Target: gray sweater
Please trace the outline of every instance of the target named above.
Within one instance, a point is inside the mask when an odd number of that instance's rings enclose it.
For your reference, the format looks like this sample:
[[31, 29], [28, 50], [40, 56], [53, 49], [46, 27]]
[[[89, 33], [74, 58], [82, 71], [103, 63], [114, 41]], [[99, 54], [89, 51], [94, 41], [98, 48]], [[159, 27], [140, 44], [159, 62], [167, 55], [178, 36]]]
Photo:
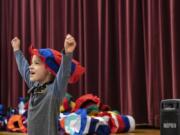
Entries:
[[20, 50], [19, 50], [15, 52], [16, 61], [18, 66], [18, 69], [21, 75], [30, 89], [29, 91], [30, 95], [29, 105], [28, 114], [28, 135], [57, 135], [58, 133], [58, 121], [59, 107], [62, 100], [65, 94], [67, 85], [71, 70], [71, 61], [72, 55], [71, 53], [67, 54], [64, 54], [61, 63], [61, 65], [54, 81], [53, 82], [42, 87], [44, 89], [40, 91], [42, 92], [36, 92], [40, 87], [40, 85], [38, 82], [34, 82], [30, 81], [29, 73], [30, 74], [29, 68], [29, 64]]

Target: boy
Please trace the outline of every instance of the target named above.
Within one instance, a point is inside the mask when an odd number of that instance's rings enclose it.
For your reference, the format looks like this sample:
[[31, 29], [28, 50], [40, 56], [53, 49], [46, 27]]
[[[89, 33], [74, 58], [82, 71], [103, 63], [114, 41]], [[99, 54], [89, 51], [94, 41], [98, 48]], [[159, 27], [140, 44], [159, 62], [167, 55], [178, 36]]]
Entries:
[[59, 106], [65, 94], [65, 90], [67, 86], [71, 70], [71, 66], [72, 54], [76, 46], [75, 40], [72, 36], [68, 34], [65, 39], [64, 44], [64, 53], [62, 57], [60, 68], [57, 67], [58, 54], [56, 50], [50, 49], [41, 49], [30, 52], [32, 53], [32, 60], [30, 66], [20, 50], [20, 41], [16, 36], [11, 42], [15, 55], [18, 68], [20, 73], [29, 88], [28, 93], [30, 93], [30, 96], [28, 112], [28, 135], [58, 135], [58, 122]]

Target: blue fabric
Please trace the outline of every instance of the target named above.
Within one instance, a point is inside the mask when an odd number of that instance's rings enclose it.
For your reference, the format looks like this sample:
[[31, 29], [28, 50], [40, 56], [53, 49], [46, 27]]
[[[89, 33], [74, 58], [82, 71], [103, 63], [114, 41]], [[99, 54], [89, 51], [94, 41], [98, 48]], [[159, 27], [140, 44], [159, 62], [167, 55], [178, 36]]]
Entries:
[[[45, 58], [45, 62], [48, 66], [48, 67], [54, 71], [56, 73], [57, 73], [60, 65], [55, 61], [55, 57], [52, 51], [50, 50], [52, 49], [47, 48], [45, 49], [40, 49], [38, 50], [40, 55], [44, 57]], [[72, 62], [71, 67], [71, 73], [72, 75], [75, 70], [76, 66], [76, 64]]]
[[4, 115], [4, 105], [2, 104], [0, 104], [0, 115]]
[[56, 63], [54, 55], [50, 49], [39, 49], [39, 54], [45, 58], [45, 62], [48, 66], [48, 67], [54, 71], [56, 74], [58, 71], [59, 67], [58, 63]]
[[98, 135], [109, 135], [111, 133], [110, 128], [109, 126], [104, 124], [105, 125], [99, 125], [97, 129], [96, 128], [97, 125], [99, 121], [98, 119], [91, 118], [91, 121], [89, 129], [89, 133], [87, 134], [93, 134], [94, 133]]
[[96, 133], [98, 135], [110, 135], [111, 132], [109, 126], [107, 125], [100, 125], [97, 130]]
[[97, 124], [99, 120], [92, 118], [91, 119], [91, 124], [90, 122], [89, 132], [90, 134], [95, 133], [96, 127]]
[[[70, 133], [70, 135], [82, 135], [85, 129], [87, 122], [87, 113], [85, 109], [79, 109], [79, 110], [74, 113], [73, 113], [66, 117], [65, 122], [65, 126], [66, 124], [67, 129]], [[80, 130], [77, 132], [74, 131], [70, 126], [71, 121], [75, 120], [76, 122], [78, 115], [80, 117], [81, 121]]]
[[72, 62], [71, 67], [71, 75], [72, 75], [76, 68], [76, 64]]
[[82, 135], [86, 126], [87, 120], [87, 113], [85, 109], [80, 109], [75, 113], [81, 116], [81, 127], [79, 133], [75, 133], [74, 135]]
[[124, 115], [121, 115], [122, 118], [125, 124], [125, 127], [124, 132], [128, 132], [130, 128], [130, 125], [128, 117]]

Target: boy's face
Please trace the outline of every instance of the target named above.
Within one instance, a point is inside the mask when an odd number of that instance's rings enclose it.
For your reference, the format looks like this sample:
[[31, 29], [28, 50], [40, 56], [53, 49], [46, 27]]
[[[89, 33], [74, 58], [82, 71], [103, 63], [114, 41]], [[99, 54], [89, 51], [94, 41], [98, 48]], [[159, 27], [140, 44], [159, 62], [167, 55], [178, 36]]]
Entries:
[[42, 61], [38, 56], [34, 55], [33, 54], [32, 61], [32, 62], [30, 66], [29, 65], [30, 73], [30, 80], [33, 81], [37, 81], [41, 83], [45, 83], [49, 81], [48, 78], [49, 80], [49, 76], [50, 74], [46, 68], [44, 62], [42, 62]]

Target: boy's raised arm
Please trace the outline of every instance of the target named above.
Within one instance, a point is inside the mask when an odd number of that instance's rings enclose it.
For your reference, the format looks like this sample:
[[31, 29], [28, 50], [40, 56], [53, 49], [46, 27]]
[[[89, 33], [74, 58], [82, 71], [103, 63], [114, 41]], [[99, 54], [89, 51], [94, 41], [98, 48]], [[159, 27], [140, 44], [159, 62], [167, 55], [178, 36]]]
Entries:
[[25, 81], [29, 88], [31, 88], [33, 84], [34, 83], [30, 81], [29, 75], [30, 73], [29, 68], [29, 64], [25, 57], [24, 56], [20, 49], [20, 39], [18, 37], [14, 37], [16, 38], [13, 38], [11, 42], [13, 49], [13, 50], [15, 54], [16, 61], [18, 66], [18, 69], [21, 75]]
[[64, 44], [64, 49], [63, 58], [61, 62], [61, 64], [54, 83], [54, 92], [56, 93], [54, 93], [61, 101], [64, 96], [66, 91], [66, 89], [68, 82], [71, 72], [71, 64], [73, 53], [75, 49], [76, 45], [76, 41], [75, 41], [74, 37], [73, 37], [69, 34], [68, 34], [65, 39]]

